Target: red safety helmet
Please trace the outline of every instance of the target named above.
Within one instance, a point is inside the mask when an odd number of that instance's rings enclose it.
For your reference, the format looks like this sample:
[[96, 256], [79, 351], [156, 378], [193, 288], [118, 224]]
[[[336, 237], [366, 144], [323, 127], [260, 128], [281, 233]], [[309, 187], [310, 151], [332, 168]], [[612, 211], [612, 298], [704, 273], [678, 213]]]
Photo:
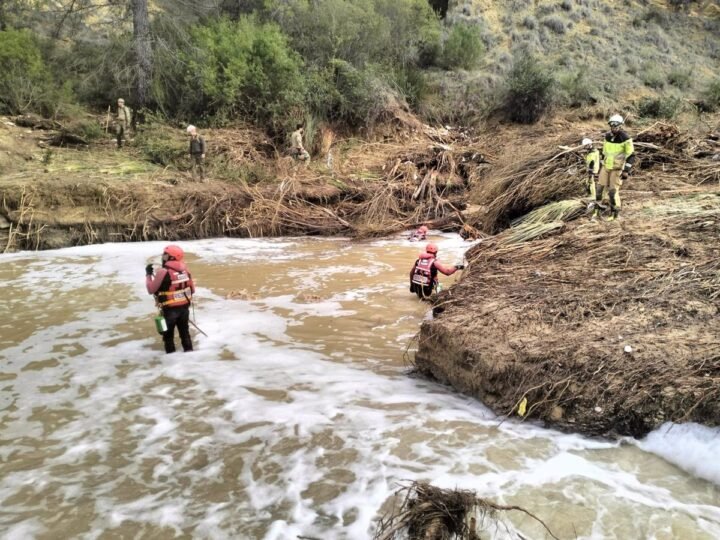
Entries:
[[418, 232], [423, 233], [427, 233], [428, 231], [428, 227], [424, 225], [423, 225], [419, 227]]
[[184, 252], [179, 246], [175, 245], [169, 245], [164, 248], [163, 253], [164, 255], [168, 255], [169, 259], [174, 260], [181, 261], [184, 257]]
[[427, 253], [436, 255], [438, 251], [438, 249], [436, 245], [432, 243], [427, 244], [425, 251], [427, 252]]

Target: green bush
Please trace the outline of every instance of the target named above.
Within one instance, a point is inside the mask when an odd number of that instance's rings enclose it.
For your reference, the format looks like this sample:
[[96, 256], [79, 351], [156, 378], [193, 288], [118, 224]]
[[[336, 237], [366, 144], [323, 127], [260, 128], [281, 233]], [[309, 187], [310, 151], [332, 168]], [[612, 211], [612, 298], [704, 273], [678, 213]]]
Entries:
[[439, 51], [440, 39], [440, 23], [427, 0], [315, 0], [311, 2], [300, 0], [268, 0], [266, 10], [289, 37], [292, 45], [308, 63], [320, 67], [328, 65], [331, 61], [340, 59], [359, 69], [369, 63], [405, 66], [409, 64], [430, 64], [434, 62]]
[[686, 89], [690, 86], [692, 78], [692, 70], [673, 69], [668, 75], [668, 83], [680, 89]]
[[526, 54], [516, 59], [512, 69], [509, 74], [506, 83], [506, 87], [501, 108], [506, 117], [512, 121], [524, 124], [529, 124], [538, 121], [542, 115], [551, 109], [553, 102], [556, 82], [551, 71], [540, 63], [534, 56]]
[[666, 82], [666, 78], [659, 68], [655, 65], [647, 66], [641, 75], [641, 79], [645, 85], [651, 88], [658, 90], [664, 88]]
[[710, 82], [701, 95], [701, 104], [703, 109], [712, 112], [720, 109], [720, 78]]
[[39, 45], [31, 33], [23, 30], [6, 30], [0, 32], [0, 92], [0, 112], [7, 114], [16, 114], [34, 111], [46, 113], [48, 108], [52, 106], [52, 79], [43, 59]]
[[480, 35], [472, 25], [466, 24], [458, 24], [453, 26], [444, 44], [442, 56], [442, 65], [447, 69], [461, 68], [466, 70], [470, 70], [476, 67], [484, 52], [484, 48]]
[[196, 116], [213, 116], [221, 122], [228, 117], [239, 116], [275, 129], [280, 129], [295, 112], [303, 109], [305, 93], [305, 82], [301, 72], [302, 62], [298, 55], [290, 49], [283, 34], [275, 24], [259, 23], [252, 17], [242, 17], [236, 21], [219, 19], [206, 26], [197, 26], [191, 30], [193, 46], [185, 55], [187, 69], [184, 90], [190, 93], [191, 101], [184, 106], [189, 110], [183, 112]]
[[594, 89], [587, 77], [585, 71], [581, 70], [574, 73], [568, 73], [558, 78], [558, 88], [566, 105], [570, 107], [579, 107], [597, 102], [594, 94]]
[[153, 117], [150, 117], [143, 130], [136, 135], [135, 140], [135, 144], [145, 155], [147, 159], [151, 162], [164, 167], [169, 166], [175, 166], [182, 163], [188, 152], [188, 144], [186, 139], [184, 139], [180, 130], [172, 129], [162, 122], [155, 122]]
[[678, 98], [671, 97], [655, 98], [646, 97], [646, 98], [641, 99], [638, 105], [638, 114], [642, 117], [673, 119], [681, 107], [682, 101]]

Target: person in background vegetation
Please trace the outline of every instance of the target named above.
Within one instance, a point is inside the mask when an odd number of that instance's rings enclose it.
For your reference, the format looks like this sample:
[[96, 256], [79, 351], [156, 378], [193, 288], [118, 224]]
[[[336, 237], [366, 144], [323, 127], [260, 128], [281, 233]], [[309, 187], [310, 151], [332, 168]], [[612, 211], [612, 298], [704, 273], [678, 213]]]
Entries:
[[192, 176], [195, 180], [198, 172], [201, 181], [205, 181], [205, 171], [204, 162], [206, 154], [206, 143], [204, 138], [198, 134], [196, 126], [190, 125], [187, 128], [187, 132], [190, 137], [189, 149], [192, 165]]
[[177, 326], [184, 352], [192, 351], [193, 347], [189, 330], [189, 309], [195, 289], [191, 274], [184, 261], [184, 252], [179, 246], [169, 245], [163, 250], [162, 261], [162, 267], [155, 275], [152, 263], [146, 266], [146, 287], [149, 294], [155, 295], [157, 303], [161, 309], [168, 329], [163, 334], [163, 340], [166, 353], [175, 353], [174, 330]]
[[581, 143], [587, 152], [585, 158], [587, 169], [587, 185], [588, 195], [594, 200], [596, 196], [596, 183], [600, 167], [600, 154], [599, 150], [593, 148], [593, 141], [589, 138], [584, 138]]
[[[622, 182], [628, 178], [635, 160], [634, 149], [632, 139], [621, 127], [624, 123], [623, 117], [617, 114], [610, 117], [609, 121], [610, 131], [606, 133], [603, 144], [602, 153], [602, 165], [599, 175], [598, 187], [596, 195], [596, 203], [601, 203], [604, 190], [607, 186], [610, 205], [611, 215], [607, 220], [611, 221], [617, 219], [621, 208], [620, 189]], [[596, 218], [599, 214], [600, 209], [597, 205], [592, 218]]]
[[121, 148], [125, 134], [131, 124], [132, 116], [131, 110], [125, 106], [125, 102], [123, 98], [119, 98], [117, 101], [117, 110], [114, 125], [117, 142], [117, 148]]
[[294, 158], [304, 162], [307, 166], [310, 160], [310, 154], [305, 149], [303, 143], [304, 129], [302, 124], [298, 124], [295, 131], [291, 134], [291, 146], [290, 153]]
[[448, 267], [440, 263], [436, 260], [438, 251], [437, 245], [430, 243], [425, 247], [425, 252], [419, 255], [410, 273], [410, 292], [415, 293], [419, 298], [424, 299], [429, 298], [437, 287], [438, 283], [437, 275], [438, 271], [448, 276], [452, 275], [458, 270], [464, 269], [464, 265], [460, 264], [453, 267]]
[[425, 241], [428, 230], [428, 227], [422, 224], [417, 230], [412, 232], [409, 237], [409, 241]]

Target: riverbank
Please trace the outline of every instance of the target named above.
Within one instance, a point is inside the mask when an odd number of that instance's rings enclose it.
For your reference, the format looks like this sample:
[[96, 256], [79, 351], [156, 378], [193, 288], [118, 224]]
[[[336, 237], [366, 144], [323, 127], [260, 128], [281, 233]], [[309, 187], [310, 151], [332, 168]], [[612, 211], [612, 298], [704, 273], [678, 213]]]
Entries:
[[[460, 283], [436, 298], [433, 320], [423, 322], [416, 362], [418, 369], [482, 401], [500, 415], [544, 423], [565, 430], [591, 435], [642, 437], [666, 422], [695, 422], [710, 426], [720, 426], [718, 318], [720, 303], [720, 163], [693, 138], [661, 124], [639, 136], [639, 167], [623, 191], [623, 210], [619, 222], [591, 221], [584, 211], [587, 200], [574, 198], [551, 202], [578, 193], [566, 176], [566, 154], [556, 153], [503, 171], [496, 181], [503, 183], [503, 191], [489, 201], [486, 212], [478, 218], [478, 226], [502, 228], [504, 223], [512, 225], [468, 252], [469, 265]], [[492, 178], [487, 179], [487, 192], [497, 189]], [[706, 146], [718, 148], [710, 138]], [[525, 215], [533, 204], [539, 208]]]
[[309, 167], [293, 161], [258, 132], [246, 128], [209, 130], [204, 134], [209, 143], [207, 182], [191, 178], [183, 133], [161, 125], [149, 125], [127, 147], [117, 150], [109, 137], [92, 144], [55, 147], [49, 141], [56, 140], [59, 132], [21, 127], [6, 117], [0, 125], [0, 150], [5, 158], [0, 188], [0, 244], [5, 251], [47, 249], [106, 242], [161, 240], [187, 240], [221, 236], [250, 237], [293, 235], [342, 235], [358, 237], [379, 236], [428, 222], [437, 227], [459, 227], [469, 191], [487, 162], [475, 141], [464, 134], [420, 125], [377, 141], [339, 140], [327, 136], [326, 148]]

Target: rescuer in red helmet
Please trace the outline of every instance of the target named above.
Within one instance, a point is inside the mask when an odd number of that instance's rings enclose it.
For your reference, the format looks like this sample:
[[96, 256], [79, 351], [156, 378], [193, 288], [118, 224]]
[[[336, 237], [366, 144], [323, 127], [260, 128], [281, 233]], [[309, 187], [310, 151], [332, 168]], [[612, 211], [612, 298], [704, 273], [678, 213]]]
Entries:
[[428, 232], [428, 227], [422, 224], [418, 229], [411, 233], [408, 239], [411, 241], [424, 241]]
[[153, 275], [153, 264], [146, 265], [146, 284], [148, 293], [155, 295], [156, 301], [160, 307], [168, 329], [163, 332], [163, 340], [166, 353], [175, 353], [174, 330], [177, 326], [184, 352], [192, 351], [193, 347], [189, 330], [189, 309], [195, 289], [191, 274], [184, 261], [184, 252], [179, 246], [169, 245], [163, 250], [162, 261], [162, 267]]
[[438, 271], [448, 276], [452, 275], [458, 270], [464, 269], [464, 265], [461, 264], [450, 267], [443, 265], [437, 261], [438, 248], [434, 243], [428, 243], [424, 253], [420, 254], [413, 267], [410, 274], [410, 292], [416, 293], [419, 298], [424, 299], [429, 298], [437, 286], [438, 282], [437, 276]]

